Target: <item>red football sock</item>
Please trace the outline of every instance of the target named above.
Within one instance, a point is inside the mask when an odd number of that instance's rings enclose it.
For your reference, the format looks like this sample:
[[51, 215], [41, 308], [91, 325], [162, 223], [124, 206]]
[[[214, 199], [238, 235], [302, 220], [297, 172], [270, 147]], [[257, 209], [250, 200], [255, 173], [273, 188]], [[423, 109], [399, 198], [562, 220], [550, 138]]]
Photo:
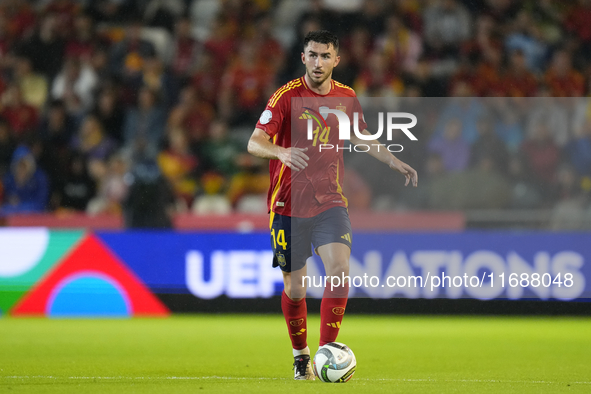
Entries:
[[293, 349], [300, 350], [307, 348], [307, 307], [305, 298], [302, 299], [296, 302], [289, 298], [284, 291], [282, 294], [281, 303], [282, 310], [286, 321]]
[[321, 303], [320, 313], [321, 317], [320, 340], [320, 346], [336, 341], [344, 314], [347, 302], [349, 289], [348, 283], [344, 286], [336, 287], [331, 290], [330, 283], [326, 286]]

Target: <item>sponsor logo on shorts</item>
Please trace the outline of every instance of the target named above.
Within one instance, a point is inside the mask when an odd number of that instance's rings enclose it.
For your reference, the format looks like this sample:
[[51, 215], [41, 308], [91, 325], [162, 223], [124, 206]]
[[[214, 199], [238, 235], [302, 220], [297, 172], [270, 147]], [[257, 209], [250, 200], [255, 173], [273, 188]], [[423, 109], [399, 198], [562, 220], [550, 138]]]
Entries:
[[332, 309], [333, 314], [338, 315], [344, 315], [345, 311], [345, 308], [343, 307], [336, 307]]
[[290, 325], [295, 327], [299, 326], [304, 323], [304, 318], [300, 318], [302, 319], [294, 320], [290, 321]]
[[346, 240], [347, 241], [351, 243], [352, 242], [352, 238], [350, 233], [347, 233], [343, 235], [342, 234], [341, 238]]

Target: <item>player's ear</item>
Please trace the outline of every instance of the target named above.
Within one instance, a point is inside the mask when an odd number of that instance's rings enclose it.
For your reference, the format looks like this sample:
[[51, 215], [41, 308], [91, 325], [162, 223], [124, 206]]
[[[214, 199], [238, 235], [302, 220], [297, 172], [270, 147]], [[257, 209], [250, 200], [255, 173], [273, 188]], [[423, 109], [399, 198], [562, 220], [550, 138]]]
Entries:
[[335, 67], [340, 63], [341, 57], [337, 55], [335, 59], [335, 62], [334, 67]]
[[305, 64], [305, 54], [303, 51], [301, 54], [301, 59], [303, 64]]

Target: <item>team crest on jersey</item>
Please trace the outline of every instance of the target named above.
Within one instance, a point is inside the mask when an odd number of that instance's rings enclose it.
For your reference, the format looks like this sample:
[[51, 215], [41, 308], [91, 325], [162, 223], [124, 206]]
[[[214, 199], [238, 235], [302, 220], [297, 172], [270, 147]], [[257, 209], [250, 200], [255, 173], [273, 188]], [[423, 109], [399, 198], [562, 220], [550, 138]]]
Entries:
[[299, 326], [304, 323], [304, 318], [300, 318], [302, 319], [294, 320], [290, 321], [290, 325], [295, 327]]
[[345, 311], [345, 308], [341, 307], [336, 307], [332, 309], [332, 312], [336, 315], [344, 315]]
[[276, 253], [276, 255], [278, 263], [281, 267], [284, 267], [286, 264], [286, 259], [284, 255], [280, 253]]
[[260, 118], [260, 123], [264, 125], [268, 124], [272, 118], [272, 112], [269, 110], [265, 110], [262, 114]]
[[336, 109], [344, 113], [346, 113], [346, 106], [338, 105], [340, 106], [336, 106]]

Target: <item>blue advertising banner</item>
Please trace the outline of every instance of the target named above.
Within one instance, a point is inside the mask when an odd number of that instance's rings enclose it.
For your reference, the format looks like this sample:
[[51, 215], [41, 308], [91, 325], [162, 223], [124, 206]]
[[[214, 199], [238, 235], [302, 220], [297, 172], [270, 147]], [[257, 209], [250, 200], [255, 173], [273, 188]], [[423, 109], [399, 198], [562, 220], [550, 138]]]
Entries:
[[[348, 280], [351, 285], [350, 296], [378, 298], [453, 298], [571, 300], [591, 298], [591, 290], [586, 286], [591, 280], [591, 233], [535, 233], [463, 232], [459, 233], [402, 234], [398, 233], [354, 233], [350, 274]], [[264, 298], [280, 294], [282, 287], [282, 275], [280, 269], [271, 267], [272, 257], [269, 233], [183, 233], [137, 232], [116, 233], [100, 232], [96, 234], [154, 293], [189, 293], [201, 299], [212, 299], [223, 295], [233, 298]], [[311, 297], [321, 297], [325, 286], [339, 278], [325, 278], [321, 260], [314, 255], [308, 262], [308, 276], [305, 280]]]

